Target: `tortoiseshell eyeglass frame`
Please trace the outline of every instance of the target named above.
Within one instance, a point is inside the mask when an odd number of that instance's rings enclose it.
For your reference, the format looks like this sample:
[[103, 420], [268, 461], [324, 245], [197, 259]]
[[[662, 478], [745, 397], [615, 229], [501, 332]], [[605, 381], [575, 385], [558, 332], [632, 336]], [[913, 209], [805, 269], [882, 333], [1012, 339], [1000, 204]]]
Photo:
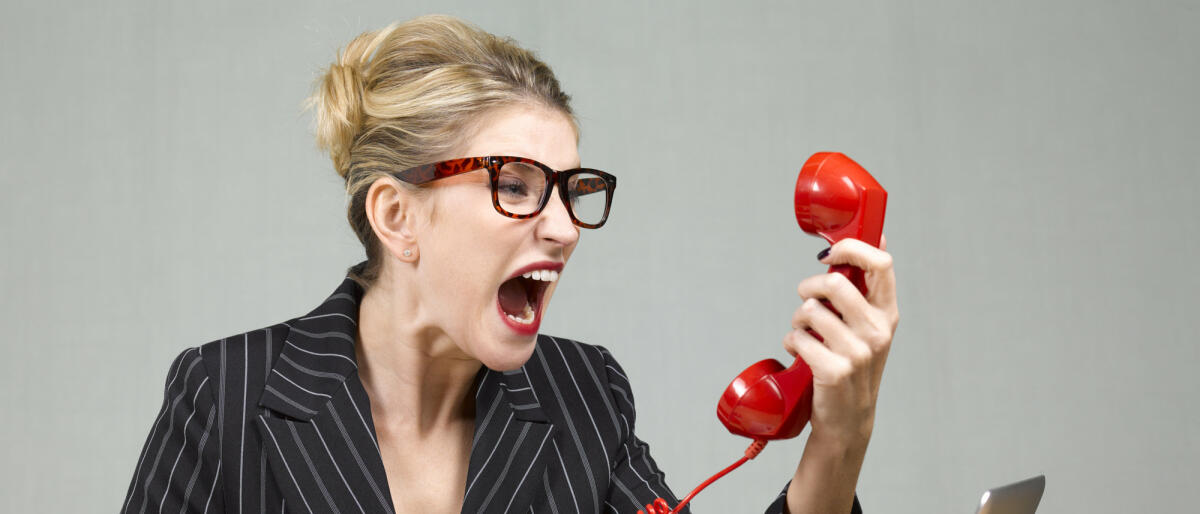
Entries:
[[[505, 216], [516, 219], [528, 219], [537, 216], [547, 204], [554, 187], [547, 187], [543, 192], [537, 207], [531, 214], [517, 214], [507, 211], [501, 206], [498, 194], [499, 171], [506, 164], [517, 162], [533, 165], [545, 173], [547, 184], [557, 184], [560, 197], [564, 204], [573, 223], [579, 227], [593, 229], [601, 227], [607, 220], [616, 183], [616, 176], [594, 169], [580, 168], [558, 171], [533, 159], [511, 156], [487, 156], [453, 159], [414, 167], [392, 174], [398, 179], [411, 184], [419, 185], [460, 174], [487, 168], [490, 179], [492, 201], [496, 211]], [[568, 196], [568, 180], [573, 176], [582, 173], [593, 174], [600, 178], [582, 178], [575, 183], [574, 191], [580, 195], [606, 191], [604, 211], [599, 222], [592, 224], [584, 222], [576, 217]]]

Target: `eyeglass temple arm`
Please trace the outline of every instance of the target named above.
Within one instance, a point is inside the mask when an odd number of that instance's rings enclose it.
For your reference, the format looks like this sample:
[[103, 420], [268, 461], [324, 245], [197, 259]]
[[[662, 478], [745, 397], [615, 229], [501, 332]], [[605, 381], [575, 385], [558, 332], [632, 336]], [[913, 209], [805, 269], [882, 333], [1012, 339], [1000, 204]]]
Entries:
[[412, 184], [418, 185], [433, 181], [437, 178], [437, 164], [428, 164], [411, 168], [395, 173], [395, 176], [402, 181]]
[[464, 158], [417, 166], [394, 174], [397, 178], [405, 182], [417, 185], [483, 168], [488, 165], [488, 158]]

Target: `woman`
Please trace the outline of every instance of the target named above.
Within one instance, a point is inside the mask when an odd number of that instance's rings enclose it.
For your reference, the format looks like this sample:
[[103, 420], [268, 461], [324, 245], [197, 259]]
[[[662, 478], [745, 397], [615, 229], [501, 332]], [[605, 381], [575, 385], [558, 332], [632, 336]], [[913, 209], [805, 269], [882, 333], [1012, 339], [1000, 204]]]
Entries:
[[[350, 196], [348, 220], [365, 247], [367, 260], [350, 268], [346, 279], [321, 305], [303, 317], [185, 350], [169, 370], [163, 407], [150, 432], [123, 506], [125, 512], [633, 512], [660, 496], [677, 503], [645, 446], [633, 433], [635, 413], [628, 380], [607, 349], [536, 333], [549, 301], [584, 228], [599, 228], [606, 219], [617, 179], [604, 172], [580, 168], [577, 128], [569, 103], [549, 68], [527, 51], [453, 18], [431, 15], [358, 36], [329, 69], [312, 101], [318, 112], [318, 140], [329, 152]], [[812, 276], [798, 286], [803, 299], [783, 346], [812, 365], [816, 382], [812, 432], [792, 481], [768, 512], [857, 512], [854, 488], [870, 434], [879, 379], [898, 317], [889, 255], [858, 241], [846, 240], [826, 251], [823, 263], [850, 263], [868, 270], [871, 295], [866, 299], [838, 274]], [[815, 300], [828, 297], [844, 316], [844, 322]], [[808, 326], [825, 336], [824, 345], [805, 333]]]

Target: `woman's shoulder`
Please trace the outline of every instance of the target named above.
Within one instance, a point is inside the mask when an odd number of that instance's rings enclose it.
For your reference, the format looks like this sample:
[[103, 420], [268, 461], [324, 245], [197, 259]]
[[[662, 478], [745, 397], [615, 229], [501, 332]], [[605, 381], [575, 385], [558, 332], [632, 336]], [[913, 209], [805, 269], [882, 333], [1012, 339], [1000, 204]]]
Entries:
[[230, 335], [204, 343], [198, 347], [206, 354], [218, 354], [234, 350], [242, 352], [259, 349], [268, 350], [277, 355], [286, 338], [291, 326], [295, 323], [294, 319], [255, 329]]
[[634, 413], [633, 397], [626, 373], [611, 352], [603, 346], [589, 344], [566, 338], [548, 335], [539, 335], [535, 351], [524, 368], [535, 388], [549, 389], [556, 397], [574, 401], [564, 401], [561, 409], [567, 411], [583, 406], [601, 405], [614, 419], [622, 415], [632, 418]]
[[172, 365], [172, 369], [184, 366], [202, 365], [206, 376], [218, 389], [250, 382], [262, 383], [263, 377], [270, 372], [287, 341], [289, 324], [295, 320], [289, 320], [260, 328], [230, 335], [195, 346], [184, 348], [178, 355]]
[[193, 351], [213, 373], [213, 378], [221, 383], [244, 381], [251, 387], [264, 387], [263, 376], [271, 373], [278, 360], [283, 359], [285, 376], [289, 370], [302, 374], [337, 374], [344, 378], [348, 368], [353, 368], [353, 343], [356, 333], [357, 311], [364, 290], [348, 276], [323, 302], [307, 313], [287, 320], [260, 328], [223, 337], [185, 351]]
[[534, 353], [525, 366], [526, 371], [538, 371], [544, 373], [563, 373], [573, 376], [578, 373], [594, 376], [599, 381], [606, 381], [611, 374], [616, 374], [625, 379], [625, 373], [609, 350], [603, 346], [590, 344], [567, 338], [539, 333]]

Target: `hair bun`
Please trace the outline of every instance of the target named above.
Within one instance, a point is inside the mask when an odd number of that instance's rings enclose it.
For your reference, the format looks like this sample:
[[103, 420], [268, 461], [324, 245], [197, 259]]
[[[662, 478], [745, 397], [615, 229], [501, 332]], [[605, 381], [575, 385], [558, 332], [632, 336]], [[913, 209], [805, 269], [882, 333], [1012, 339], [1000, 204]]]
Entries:
[[308, 100], [309, 107], [316, 109], [316, 139], [319, 147], [328, 151], [338, 174], [346, 180], [350, 169], [350, 150], [363, 122], [364, 113], [363, 102], [364, 89], [363, 70], [378, 41], [378, 32], [368, 32], [357, 37], [343, 50], [337, 62], [331, 65], [319, 80], [316, 90]]

